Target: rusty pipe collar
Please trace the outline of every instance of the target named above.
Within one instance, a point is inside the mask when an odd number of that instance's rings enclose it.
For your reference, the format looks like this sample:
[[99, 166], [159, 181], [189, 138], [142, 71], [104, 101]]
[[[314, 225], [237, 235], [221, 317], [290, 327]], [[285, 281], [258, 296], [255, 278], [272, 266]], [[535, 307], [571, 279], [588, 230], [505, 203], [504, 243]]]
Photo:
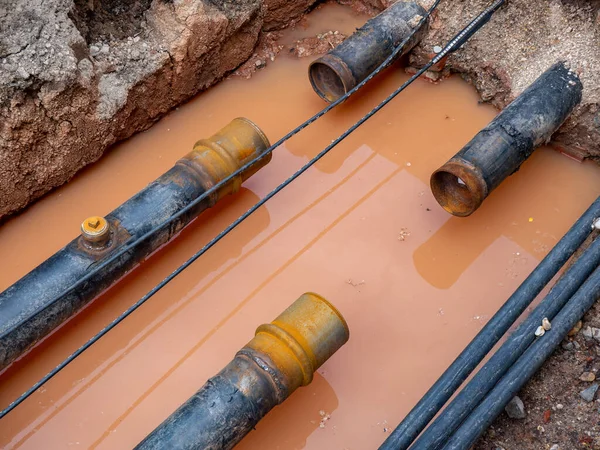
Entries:
[[349, 331], [346, 322], [337, 309], [319, 295], [306, 292], [271, 323], [259, 326], [253, 339], [241, 349], [227, 366], [211, 379], [194, 395], [137, 446], [136, 450], [181, 449], [206, 449], [210, 448], [231, 449], [273, 408], [282, 402], [298, 387], [310, 383], [314, 371], [319, 367], [349, 339]]
[[[309, 80], [314, 90], [321, 98], [330, 103], [336, 101], [359, 84], [396, 51], [396, 47], [409, 37], [427, 13], [416, 1], [398, 1], [370, 20], [340, 44], [323, 56], [312, 62], [309, 67]], [[397, 58], [411, 50], [427, 31], [426, 20], [399, 51]]]
[[314, 372], [349, 339], [349, 330], [346, 322], [343, 317], [334, 306], [322, 297], [314, 293], [305, 293], [272, 322], [258, 327], [255, 337], [244, 347], [243, 351], [251, 350], [254, 355], [259, 354], [263, 360], [270, 361], [275, 372], [285, 381], [285, 385], [289, 390], [287, 395], [300, 386], [307, 385], [312, 381]]
[[454, 215], [462, 217], [468, 216], [478, 209], [488, 194], [488, 187], [482, 174], [480, 169], [471, 163], [459, 157], [454, 157], [446, 163], [432, 174], [430, 184], [433, 194], [438, 203], [448, 212]]
[[314, 91], [324, 100], [330, 103], [335, 101], [344, 95], [358, 84], [354, 76], [346, 63], [337, 55], [327, 54], [322, 57], [312, 62], [309, 67], [309, 80]]
[[[190, 168], [195, 171], [206, 191], [248, 163], [260, 157], [270, 146], [270, 142], [262, 130], [254, 123], [248, 119], [239, 117], [233, 120], [227, 125], [208, 139], [199, 140], [194, 146], [193, 150], [176, 163]], [[249, 168], [241, 173], [211, 196], [211, 205], [215, 203], [226, 195], [239, 191], [242, 183], [264, 166], [270, 162], [273, 154], [269, 153], [259, 160]]]

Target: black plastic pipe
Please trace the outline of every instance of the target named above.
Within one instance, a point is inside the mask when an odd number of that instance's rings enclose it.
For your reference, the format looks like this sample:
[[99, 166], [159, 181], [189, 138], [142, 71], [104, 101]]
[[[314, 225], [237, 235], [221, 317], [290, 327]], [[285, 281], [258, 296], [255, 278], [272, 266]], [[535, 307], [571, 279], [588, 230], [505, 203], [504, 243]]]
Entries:
[[584, 241], [591, 232], [594, 218], [600, 217], [600, 196], [577, 221], [482, 329], [454, 361], [390, 435], [379, 449], [388, 450], [406, 450], [415, 439], [494, 346]]
[[544, 318], [552, 320], [581, 286], [590, 275], [600, 264], [600, 239], [595, 239], [590, 246], [579, 257], [560, 278], [549, 293], [518, 327], [477, 373], [442, 412], [411, 447], [410, 450], [435, 450], [443, 446], [454, 431], [489, 392], [513, 364], [535, 339], [534, 331], [540, 326]]
[[181, 449], [192, 450], [217, 449], [221, 450], [233, 448], [272, 408], [281, 403], [299, 387], [311, 383], [314, 372], [349, 339], [348, 325], [335, 307], [317, 294], [305, 293], [271, 323], [259, 326], [255, 337], [238, 352], [234, 358], [223, 370], [213, 377], [194, 395], [137, 446], [137, 450]]
[[179, 233], [184, 226], [224, 196], [238, 191], [242, 182], [270, 161], [271, 155], [266, 156], [172, 222], [168, 228], [161, 229], [141, 244], [127, 251], [76, 289], [70, 288], [95, 270], [95, 266], [110, 260], [124, 245], [151, 230], [182, 210], [222, 179], [261, 155], [269, 146], [269, 141], [259, 128], [248, 119], [238, 118], [210, 138], [198, 141], [191, 152], [180, 160], [167, 172], [105, 217], [91, 217], [82, 223], [82, 234], [0, 294], [0, 371], [113, 284], [148, 256]]
[[548, 69], [454, 156], [431, 176], [431, 189], [438, 203], [447, 211], [457, 216], [467, 216], [473, 213], [490, 193], [494, 189], [506, 178], [518, 170], [521, 165], [533, 152], [535, 148], [549, 141], [553, 133], [558, 129], [581, 100], [583, 87], [577, 75], [566, 66], [564, 62], [558, 62]]
[[398, 1], [378, 15], [368, 21], [352, 35], [325, 55], [312, 62], [309, 68], [309, 77], [312, 87], [319, 96], [329, 102], [333, 102], [355, 87], [388, 58], [407, 37], [414, 33], [397, 55], [398, 58], [411, 50], [422, 37], [427, 30], [427, 22], [420, 19], [426, 16], [426, 12], [420, 5], [413, 1]]
[[[600, 268], [599, 266], [556, 316], [552, 323], [552, 328], [534, 342], [519, 358], [506, 374], [488, 395], [472, 412], [443, 448], [445, 450], [465, 450], [471, 448], [477, 439], [502, 411], [509, 402], [535, 373], [582, 317], [600, 297]], [[530, 333], [534, 334], [535, 328], [531, 327]]]

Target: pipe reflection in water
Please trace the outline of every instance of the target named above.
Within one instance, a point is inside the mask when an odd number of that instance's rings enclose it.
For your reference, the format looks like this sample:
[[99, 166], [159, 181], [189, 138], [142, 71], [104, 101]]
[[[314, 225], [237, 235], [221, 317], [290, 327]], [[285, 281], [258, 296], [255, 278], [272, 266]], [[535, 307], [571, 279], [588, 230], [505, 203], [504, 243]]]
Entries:
[[498, 187], [503, 180], [518, 170], [521, 165], [532, 153], [535, 148], [549, 141], [553, 133], [558, 129], [581, 100], [583, 86], [577, 75], [568, 68], [565, 63], [561, 62], [554, 65], [545, 72], [469, 142], [466, 146], [431, 176], [431, 189], [438, 203], [447, 211], [456, 216], [468, 216], [478, 208], [491, 191]]
[[291, 450], [302, 449], [306, 447], [309, 436], [318, 429], [327, 426], [327, 416], [331, 417], [339, 405], [339, 401], [334, 390], [327, 380], [316, 371], [313, 380], [310, 385], [289, 398], [277, 408], [268, 413], [262, 421], [257, 425], [256, 430], [249, 434], [236, 446], [236, 450], [247, 450], [266, 449]]
[[233, 360], [219, 373], [207, 381], [205, 385], [135, 448], [140, 450], [159, 449], [205, 449], [209, 448], [230, 449], [244, 437], [272, 408], [281, 403], [299, 387], [308, 385], [312, 381], [314, 372], [349, 339], [349, 331], [346, 322], [337, 309], [317, 294], [305, 293], [271, 323], [259, 326], [255, 337], [238, 352]]
[[[174, 167], [104, 218], [94, 217], [87, 219], [82, 226], [83, 234], [63, 248], [0, 295], [0, 370], [6, 366], [136, 266], [142, 260], [171, 239], [185, 226], [203, 211], [214, 205], [226, 195], [237, 192], [243, 182], [271, 160], [270, 154], [261, 160], [169, 225], [118, 258], [97, 274], [70, 292], [70, 287], [92, 271], [96, 265], [111, 257], [125, 243], [148, 232], [175, 214], [225, 177], [262, 154], [269, 146], [269, 141], [259, 128], [248, 119], [238, 118], [210, 138], [198, 141], [191, 152], [176, 163]], [[93, 233], [101, 229], [102, 233]]]
[[[362, 81], [391, 55], [396, 47], [409, 36], [426, 12], [417, 2], [408, 2], [400, 1], [395, 3], [378, 15], [368, 21], [352, 35], [328, 53], [314, 61], [309, 68], [309, 77], [312, 87], [319, 96], [329, 102], [335, 101], [352, 89]], [[421, 38], [427, 30], [426, 21], [400, 53], [399, 57], [412, 49]]]

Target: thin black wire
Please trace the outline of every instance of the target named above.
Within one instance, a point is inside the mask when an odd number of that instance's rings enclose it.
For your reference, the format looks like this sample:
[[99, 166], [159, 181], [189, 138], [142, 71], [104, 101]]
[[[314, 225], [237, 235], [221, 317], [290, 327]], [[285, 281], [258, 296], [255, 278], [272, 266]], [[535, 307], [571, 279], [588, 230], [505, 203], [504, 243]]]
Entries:
[[[317, 162], [338, 144], [381, 109], [432, 66], [439, 61], [438, 55], [429, 62], [383, 101], [364, 116], [296, 172], [249, 209], [185, 262], [104, 328], [73, 353], [3, 410], [0, 413], [0, 419], [10, 412], [81, 354], [141, 306], [155, 294], [241, 223], [248, 217], [296, 179]], [[269, 152], [293, 135], [321, 116], [361, 87], [386, 65], [393, 61], [393, 54], [374, 72], [341, 99], [335, 102], [285, 136], [267, 150]], [[440, 53], [445, 55], [459, 48], [465, 42], [464, 40], [456, 47], [455, 38]], [[422, 21], [426, 19], [441, 0], [437, 0]], [[244, 170], [260, 158], [256, 159], [239, 170]], [[453, 45], [453, 49], [447, 50], [449, 45]], [[210, 195], [210, 190], [203, 195]], [[216, 185], [213, 189], [217, 189], [220, 185]], [[398, 48], [393, 52], [398, 54]]]
[[[380, 72], [393, 62], [438, 5], [441, 0], [437, 0], [421, 19], [419, 23], [403, 41], [397, 46], [389, 57], [358, 85], [338, 99], [289, 132], [266, 150], [261, 155], [230, 174], [163, 222], [142, 235], [123, 245], [114, 253], [94, 267], [91, 271], [80, 278], [68, 288], [47, 304], [46, 308], [51, 307], [58, 300], [84, 283], [103, 270], [127, 252], [140, 244], [185, 214], [205, 199], [220, 189], [242, 173], [270, 154], [278, 147], [285, 142], [347, 99], [361, 88]], [[29, 320], [38, 313], [32, 312], [24, 321]], [[0, 419], [4, 416], [0, 412]]]

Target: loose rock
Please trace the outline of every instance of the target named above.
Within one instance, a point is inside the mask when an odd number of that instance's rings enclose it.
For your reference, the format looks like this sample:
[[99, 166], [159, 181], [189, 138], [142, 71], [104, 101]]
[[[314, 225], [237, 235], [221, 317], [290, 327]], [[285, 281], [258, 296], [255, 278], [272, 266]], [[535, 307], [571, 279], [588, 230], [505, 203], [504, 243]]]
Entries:
[[505, 411], [510, 418], [515, 419], [523, 419], [526, 417], [526, 413], [524, 405], [522, 401], [518, 396], [514, 396], [509, 403], [505, 406]]
[[548, 318], [544, 318], [542, 321], [542, 327], [545, 329], [543, 330], [549, 331], [551, 328], [551, 323]]
[[598, 383], [595, 383], [586, 389], [580, 392], [580, 396], [587, 402], [592, 402], [599, 387]]
[[596, 377], [594, 373], [590, 372], [585, 372], [578, 378], [582, 381], [591, 382], [595, 381]]
[[569, 331], [568, 336], [574, 336], [581, 330], [582, 326], [582, 320], [578, 321], [576, 325]]

